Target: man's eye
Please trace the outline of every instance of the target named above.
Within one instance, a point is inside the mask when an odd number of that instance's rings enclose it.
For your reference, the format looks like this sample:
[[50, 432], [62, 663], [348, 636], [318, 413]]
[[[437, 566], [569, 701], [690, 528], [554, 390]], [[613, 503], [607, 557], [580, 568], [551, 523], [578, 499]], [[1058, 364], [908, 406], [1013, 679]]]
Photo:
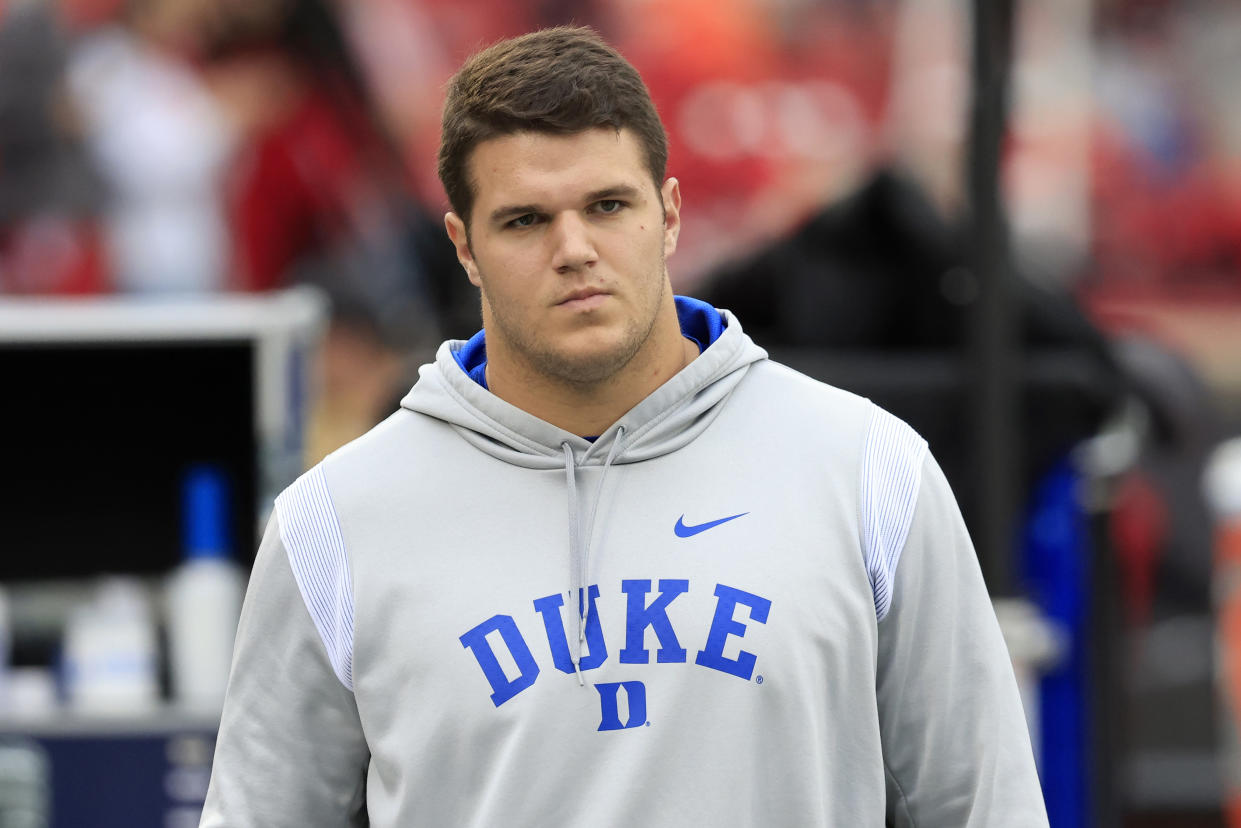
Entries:
[[617, 213], [624, 205], [623, 201], [612, 199], [600, 200], [596, 205], [598, 212], [606, 214]]
[[525, 214], [510, 220], [509, 225], [513, 227], [522, 228], [531, 226], [536, 222], [537, 218], [534, 214]]

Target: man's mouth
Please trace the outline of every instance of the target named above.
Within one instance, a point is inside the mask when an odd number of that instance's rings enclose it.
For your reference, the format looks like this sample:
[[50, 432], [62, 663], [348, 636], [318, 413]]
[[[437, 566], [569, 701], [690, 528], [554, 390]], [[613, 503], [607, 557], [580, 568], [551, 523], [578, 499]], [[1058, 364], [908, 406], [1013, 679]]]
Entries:
[[604, 303], [610, 294], [598, 288], [584, 288], [568, 293], [556, 306], [572, 310], [590, 310], [598, 307]]

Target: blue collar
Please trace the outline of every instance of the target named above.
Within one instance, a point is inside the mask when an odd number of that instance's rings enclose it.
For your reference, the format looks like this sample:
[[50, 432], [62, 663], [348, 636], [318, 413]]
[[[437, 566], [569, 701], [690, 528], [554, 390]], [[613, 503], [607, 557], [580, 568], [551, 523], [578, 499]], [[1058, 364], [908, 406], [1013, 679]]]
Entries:
[[[712, 344], [723, 332], [725, 324], [722, 316], [716, 308], [700, 300], [676, 295], [675, 303], [682, 335], [697, 344], [700, 353]], [[480, 386], [487, 388], [485, 371], [487, 360], [484, 331], [480, 330], [452, 354], [459, 366]]]

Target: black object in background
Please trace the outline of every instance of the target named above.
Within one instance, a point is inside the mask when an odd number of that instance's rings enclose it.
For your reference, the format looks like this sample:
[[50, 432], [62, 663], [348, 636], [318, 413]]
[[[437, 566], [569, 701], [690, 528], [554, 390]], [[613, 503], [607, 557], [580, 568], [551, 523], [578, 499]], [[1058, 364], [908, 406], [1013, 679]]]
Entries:
[[243, 566], [252, 563], [257, 541], [256, 515], [257, 457], [252, 344], [228, 341], [186, 344], [94, 343], [0, 346], [0, 378], [7, 397], [0, 405], [0, 440], [4, 447], [0, 471], [0, 581], [92, 576], [105, 573], [162, 574], [182, 558], [181, 489], [183, 476], [191, 466], [206, 463], [217, 466], [228, 479], [231, 493], [231, 548]]
[[[953, 487], [972, 532], [977, 530], [980, 500], [977, 478], [973, 475], [972, 374], [968, 360], [970, 316], [980, 294], [972, 269], [970, 241], [963, 228], [945, 222], [916, 185], [895, 170], [879, 170], [862, 188], [844, 200], [827, 206], [788, 236], [707, 276], [696, 293], [702, 300], [736, 312], [747, 332], [774, 356], [815, 377], [866, 396], [909, 423], [927, 439]], [[1020, 436], [1016, 457], [1019, 502], [1041, 476], [1080, 440], [1094, 435], [1125, 394], [1128, 381], [1113, 359], [1106, 338], [1085, 318], [1071, 297], [1046, 290], [1010, 271], [1013, 312], [1020, 348], [1015, 367], [1018, 401], [1028, 427]]]

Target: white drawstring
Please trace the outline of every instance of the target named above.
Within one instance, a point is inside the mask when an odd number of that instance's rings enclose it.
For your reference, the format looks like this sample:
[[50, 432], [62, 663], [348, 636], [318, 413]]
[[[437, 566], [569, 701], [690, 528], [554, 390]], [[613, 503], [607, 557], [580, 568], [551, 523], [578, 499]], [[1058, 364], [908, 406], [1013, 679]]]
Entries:
[[575, 460], [571, 445], [566, 440], [560, 444], [564, 453], [567, 489], [570, 556], [570, 582], [569, 603], [576, 597], [578, 606], [578, 640], [576, 648], [571, 648], [570, 655], [580, 686], [584, 686], [580, 665], [585, 648], [586, 630], [591, 604], [586, 593], [586, 583], [589, 573], [589, 553], [590, 541], [607, 474], [617, 455], [624, 432], [624, 427], [620, 425], [604, 462], [583, 541], [578, 507]]
[[[578, 553], [580, 528], [578, 515], [575, 464], [575, 460], [572, 448], [567, 440], [560, 444], [565, 456], [568, 514], [570, 586], [569, 603], [571, 607], [574, 597], [580, 595], [582, 583], [581, 559]], [[570, 655], [580, 687], [585, 685], [580, 670], [580, 643], [578, 648], [570, 648]], [[584, 627], [579, 623], [579, 635], [583, 634]], [[582, 614], [579, 603], [579, 620]]]

